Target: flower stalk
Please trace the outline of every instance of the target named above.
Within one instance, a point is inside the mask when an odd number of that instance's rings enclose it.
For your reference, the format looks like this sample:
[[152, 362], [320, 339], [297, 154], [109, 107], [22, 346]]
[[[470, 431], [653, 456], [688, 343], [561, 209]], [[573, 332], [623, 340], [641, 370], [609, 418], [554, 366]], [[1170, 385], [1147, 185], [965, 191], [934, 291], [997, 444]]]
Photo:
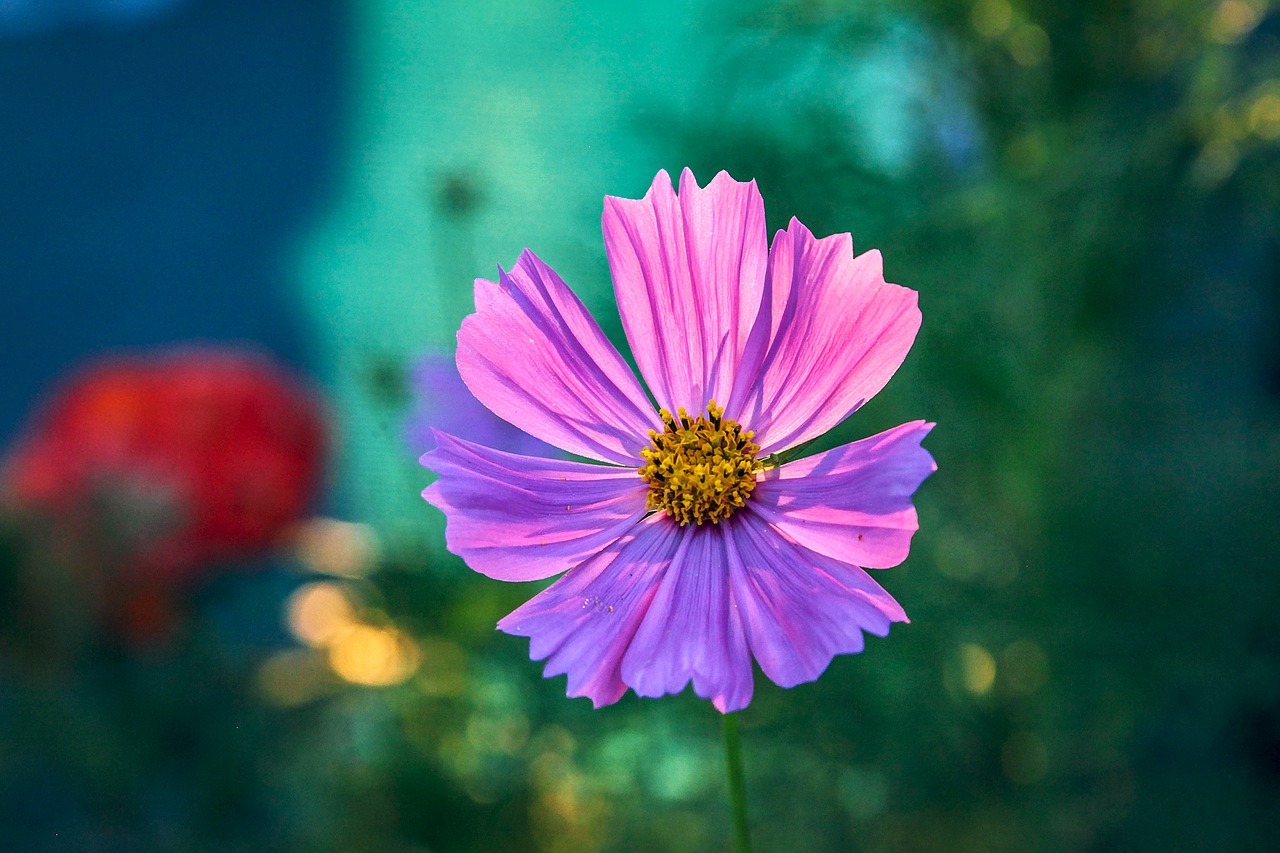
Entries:
[[722, 717], [729, 799], [733, 829], [733, 849], [735, 853], [750, 853], [751, 849], [749, 826], [747, 814], [745, 783], [736, 713], [725, 713]]

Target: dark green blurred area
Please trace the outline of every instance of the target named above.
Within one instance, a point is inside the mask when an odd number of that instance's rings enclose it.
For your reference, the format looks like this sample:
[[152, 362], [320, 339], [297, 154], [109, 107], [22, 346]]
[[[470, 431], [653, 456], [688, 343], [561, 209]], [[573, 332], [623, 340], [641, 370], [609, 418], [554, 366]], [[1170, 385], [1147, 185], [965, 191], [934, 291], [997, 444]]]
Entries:
[[[915, 497], [922, 525], [907, 563], [876, 575], [913, 619], [857, 656], [837, 658], [819, 682], [782, 691], [757, 672], [756, 699], [740, 716], [754, 835], [758, 850], [1265, 850], [1280, 846], [1280, 523], [1280, 8], [1263, 0], [1215, 2], [810, 2], [708, 11], [704, 47], [713, 67], [679, 106], [648, 103], [635, 122], [668, 168], [757, 179], [774, 230], [794, 215], [817, 234], [852, 231], [857, 250], [880, 249], [888, 279], [918, 290], [925, 322], [912, 354], [885, 391], [820, 443], [830, 447], [918, 417], [939, 423], [926, 442], [940, 468]], [[6, 530], [0, 673], [0, 832], [23, 850], [695, 851], [729, 849], [718, 714], [690, 694], [594, 710], [526, 659], [528, 643], [491, 627], [536, 588], [488, 581], [445, 552], [425, 506], [418, 527], [340, 528], [339, 544], [377, 540], [377, 549], [332, 563], [302, 555], [275, 573], [217, 579], [194, 597], [191, 624], [171, 646], [142, 653], [101, 642], [64, 643], [16, 615], [20, 537]], [[598, 230], [583, 216], [580, 264], [601, 271], [583, 295], [620, 345]], [[385, 424], [406, 414], [395, 370], [361, 387]], [[408, 451], [388, 461], [410, 502], [426, 481]], [[443, 197], [501, 208], [481, 172], [476, 185], [448, 184]], [[275, 626], [284, 618], [294, 637], [245, 638], [244, 624]], [[514, 260], [469, 244], [458, 267]], [[635, 187], [598, 186], [596, 194], [638, 195]]]

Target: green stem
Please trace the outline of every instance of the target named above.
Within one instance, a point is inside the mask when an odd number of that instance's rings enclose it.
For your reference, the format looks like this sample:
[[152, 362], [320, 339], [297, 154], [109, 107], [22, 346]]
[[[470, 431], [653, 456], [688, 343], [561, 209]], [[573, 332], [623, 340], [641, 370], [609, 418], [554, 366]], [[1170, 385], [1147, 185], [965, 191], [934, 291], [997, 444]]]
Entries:
[[722, 714], [724, 740], [728, 781], [728, 793], [732, 817], [734, 837], [733, 850], [737, 853], [750, 853], [751, 847], [746, 802], [746, 793], [736, 713]]

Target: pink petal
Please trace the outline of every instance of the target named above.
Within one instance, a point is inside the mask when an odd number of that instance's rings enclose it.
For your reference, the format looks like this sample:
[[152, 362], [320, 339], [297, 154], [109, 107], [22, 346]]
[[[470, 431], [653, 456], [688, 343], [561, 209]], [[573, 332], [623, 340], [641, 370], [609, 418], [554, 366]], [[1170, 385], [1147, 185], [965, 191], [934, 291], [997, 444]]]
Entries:
[[641, 696], [654, 697], [680, 692], [692, 680], [696, 694], [712, 701], [721, 712], [737, 711], [749, 704], [753, 689], [751, 660], [743, 627], [729, 589], [724, 525], [707, 525], [688, 530], [650, 605], [622, 661], [621, 678]]
[[517, 427], [560, 448], [589, 458], [632, 466], [640, 465], [639, 451], [646, 444], [648, 430], [663, 427], [636, 378], [582, 304], [555, 273], [526, 249], [509, 275], [501, 270], [499, 283], [476, 280], [476, 313], [465, 318], [458, 336], [457, 362], [460, 374], [472, 393], [490, 410]]
[[907, 620], [905, 614], [895, 600], [859, 568], [833, 560], [792, 543], [758, 516], [744, 511], [721, 524], [732, 524], [733, 533], [726, 538], [731, 590], [753, 654], [767, 676], [782, 688], [817, 679], [836, 654], [858, 653], [863, 647], [863, 631], [885, 636], [891, 622]]
[[680, 547], [684, 531], [660, 514], [652, 514], [635, 526], [633, 531], [592, 559], [574, 569], [499, 622], [498, 629], [514, 635], [531, 637], [530, 659], [547, 659], [544, 676], [568, 675], [567, 696], [589, 696], [596, 708], [616, 702], [628, 688], [621, 676], [621, 664], [639, 624], [647, 612], [665, 571]]
[[723, 405], [731, 391], [738, 364], [760, 302], [768, 258], [763, 202], [754, 182], [740, 183], [721, 171], [706, 188], [700, 188], [690, 170], [682, 172], [678, 197], [666, 171], [659, 172], [646, 196], [639, 200], [606, 197], [603, 221], [604, 238], [622, 322], [640, 371], [660, 405], [673, 412], [682, 405], [692, 413], [703, 410], [711, 398]]
[[914, 340], [921, 320], [915, 291], [884, 282], [880, 253], [874, 250], [853, 258], [851, 236], [841, 233], [818, 240], [794, 218], [787, 231], [778, 232], [770, 252], [769, 273], [760, 307], [725, 414], [753, 431], [765, 454], [796, 446], [829, 430], [878, 392], [899, 368]]
[[845, 563], [878, 569], [897, 565], [907, 557], [912, 536], [919, 523], [910, 498], [923, 480], [937, 468], [931, 456], [919, 443], [934, 425], [919, 420], [835, 449], [786, 464], [765, 474], [751, 495], [750, 509], [802, 546]]
[[421, 461], [441, 477], [422, 495], [447, 515], [446, 544], [474, 570], [503, 581], [523, 581], [546, 578], [571, 568], [617, 540], [644, 515], [646, 486], [632, 469], [515, 455], [473, 444], [436, 431], [437, 448], [423, 456]]

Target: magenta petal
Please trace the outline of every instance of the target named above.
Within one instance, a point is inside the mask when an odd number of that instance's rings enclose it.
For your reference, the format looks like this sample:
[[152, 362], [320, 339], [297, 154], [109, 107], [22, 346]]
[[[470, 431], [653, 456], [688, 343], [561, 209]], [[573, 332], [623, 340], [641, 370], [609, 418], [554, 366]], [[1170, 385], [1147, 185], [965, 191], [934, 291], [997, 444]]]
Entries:
[[923, 480], [937, 469], [931, 455], [919, 445], [933, 425], [918, 420], [833, 450], [789, 463], [766, 473], [752, 494], [750, 509], [802, 546], [840, 561], [864, 567], [884, 568], [900, 564], [908, 555], [911, 538], [919, 524], [910, 498]]
[[682, 174], [677, 196], [666, 171], [659, 172], [646, 196], [639, 200], [606, 197], [603, 221], [604, 238], [622, 322], [641, 373], [660, 405], [674, 412], [680, 406], [700, 412], [711, 398], [723, 405], [731, 391], [741, 355], [757, 312], [766, 272], [768, 254], [763, 202], [754, 182], [741, 184], [722, 171], [703, 189], [687, 168]]
[[497, 623], [501, 631], [530, 638], [530, 659], [547, 659], [544, 676], [568, 674], [567, 695], [589, 697], [597, 708], [617, 701], [627, 689], [621, 675], [621, 662], [666, 570], [680, 546], [684, 531], [660, 514], [652, 514], [637, 525], [632, 532], [590, 560], [573, 570]]
[[770, 252], [768, 281], [725, 415], [755, 430], [755, 440], [766, 454], [793, 447], [826, 432], [880, 391], [901, 364], [914, 341], [921, 319], [915, 291], [884, 282], [880, 253], [875, 250], [853, 257], [851, 236], [842, 233], [818, 240], [794, 218], [788, 229], [777, 234]]
[[515, 426], [562, 449], [594, 459], [635, 466], [649, 430], [662, 426], [637, 379], [578, 299], [551, 269], [526, 249], [510, 273], [501, 272], [499, 283], [477, 280], [475, 294], [477, 311], [464, 320], [458, 336], [457, 364], [464, 382], [486, 407]]
[[545, 578], [574, 567], [619, 538], [644, 515], [646, 487], [634, 470], [510, 454], [466, 442], [436, 431], [437, 447], [421, 459], [441, 477], [422, 494], [447, 515], [446, 540], [450, 550], [463, 558], [472, 569], [499, 580], [524, 581]]
[[753, 692], [751, 661], [742, 624], [730, 593], [724, 525], [694, 527], [686, 533], [622, 662], [622, 680], [640, 696], [653, 697], [680, 692], [692, 680], [695, 692], [725, 713], [747, 707]]
[[864, 631], [884, 637], [892, 622], [907, 620], [905, 614], [895, 600], [859, 568], [830, 559], [790, 542], [760, 517], [745, 511], [721, 524], [732, 524], [733, 533], [726, 536], [732, 592], [753, 654], [767, 676], [782, 688], [817, 679], [836, 655], [862, 651]]

